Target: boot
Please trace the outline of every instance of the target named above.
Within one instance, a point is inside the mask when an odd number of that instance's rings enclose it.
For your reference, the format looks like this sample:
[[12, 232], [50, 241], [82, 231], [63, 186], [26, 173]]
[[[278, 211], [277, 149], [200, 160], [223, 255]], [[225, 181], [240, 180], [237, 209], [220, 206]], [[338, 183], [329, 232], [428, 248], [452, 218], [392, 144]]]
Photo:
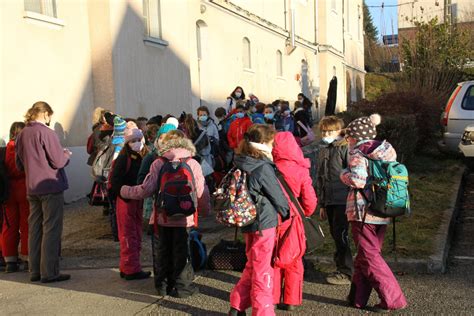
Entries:
[[125, 280], [137, 280], [149, 278], [151, 276], [151, 272], [147, 271], [148, 272], [142, 271], [132, 274], [128, 274], [130, 275], [125, 274]]
[[239, 311], [236, 309], [232, 307], [229, 311], [228, 314], [230, 316], [246, 316], [246, 312], [244, 311]]
[[7, 262], [6, 265], [5, 272], [7, 273], [11, 273], [18, 272], [19, 270], [19, 266], [17, 262]]

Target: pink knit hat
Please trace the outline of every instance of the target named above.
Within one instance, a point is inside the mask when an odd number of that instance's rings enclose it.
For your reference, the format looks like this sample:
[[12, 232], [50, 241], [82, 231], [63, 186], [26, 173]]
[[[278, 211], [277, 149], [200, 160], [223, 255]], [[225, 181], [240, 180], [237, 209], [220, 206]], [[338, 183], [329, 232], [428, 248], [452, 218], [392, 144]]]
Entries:
[[132, 140], [135, 139], [141, 139], [143, 138], [143, 134], [141, 130], [137, 128], [126, 128], [125, 131], [124, 138], [125, 136], [125, 143], [127, 143]]

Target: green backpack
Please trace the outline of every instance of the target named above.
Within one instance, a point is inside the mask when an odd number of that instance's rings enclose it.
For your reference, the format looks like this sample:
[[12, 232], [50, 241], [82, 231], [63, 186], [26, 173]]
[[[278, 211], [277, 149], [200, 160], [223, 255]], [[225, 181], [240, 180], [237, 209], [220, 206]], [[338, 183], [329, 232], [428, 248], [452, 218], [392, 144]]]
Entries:
[[369, 163], [369, 177], [367, 183], [373, 193], [372, 198], [369, 202], [369, 210], [375, 215], [381, 217], [397, 217], [403, 215], [408, 215], [411, 213], [410, 206], [410, 199], [408, 189], [409, 181], [407, 168], [401, 163], [394, 161], [385, 161], [368, 159]]

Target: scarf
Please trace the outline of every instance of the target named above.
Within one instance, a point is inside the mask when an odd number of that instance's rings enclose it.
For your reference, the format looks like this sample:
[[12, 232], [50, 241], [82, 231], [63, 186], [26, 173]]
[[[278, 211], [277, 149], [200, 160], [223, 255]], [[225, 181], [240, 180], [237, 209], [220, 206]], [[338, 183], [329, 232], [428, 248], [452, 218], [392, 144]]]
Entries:
[[266, 157], [272, 161], [273, 161], [272, 150], [271, 148], [266, 145], [261, 143], [249, 142], [252, 147], [262, 152]]

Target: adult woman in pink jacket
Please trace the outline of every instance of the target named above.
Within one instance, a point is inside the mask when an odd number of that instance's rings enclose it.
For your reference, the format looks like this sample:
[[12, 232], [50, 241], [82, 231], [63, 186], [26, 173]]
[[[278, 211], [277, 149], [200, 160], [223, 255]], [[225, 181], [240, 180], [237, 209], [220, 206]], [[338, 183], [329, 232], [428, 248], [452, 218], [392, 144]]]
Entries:
[[[298, 199], [303, 209], [306, 217], [312, 215], [316, 208], [317, 203], [317, 199], [309, 172], [310, 164], [309, 160], [304, 157], [302, 152], [291, 132], [281, 132], [276, 134], [274, 141], [274, 146], [272, 152], [274, 163], [288, 185], [294, 197]], [[302, 259], [307, 245], [303, 242], [300, 247], [300, 255], [294, 259], [294, 263], [282, 269], [276, 266], [274, 269], [274, 304], [278, 304], [278, 309], [294, 310], [296, 305], [302, 305], [303, 276], [304, 272]], [[293, 221], [291, 219], [296, 216], [300, 216], [298, 211], [294, 204], [290, 201], [288, 194], [283, 190], [290, 206], [290, 219], [279, 225], [279, 232], [277, 238], [284, 236]], [[294, 225], [291, 230], [288, 238], [298, 238], [298, 233], [297, 229], [305, 229], [299, 225]]]
[[[177, 218], [166, 216], [164, 210], [158, 210], [155, 203], [152, 218], [157, 220], [157, 240], [156, 259], [154, 263], [154, 276], [155, 286], [160, 296], [169, 295], [180, 298], [186, 298], [199, 291], [192, 283], [194, 275], [189, 257], [188, 242], [188, 229], [197, 225], [197, 213], [186, 217]], [[205, 182], [200, 164], [191, 157], [197, 152], [191, 141], [185, 137], [184, 133], [178, 130], [174, 130], [167, 133], [159, 145], [159, 156], [164, 158], [158, 158], [152, 163], [150, 171], [141, 185], [131, 187], [123, 186], [120, 193], [123, 198], [134, 199], [141, 199], [153, 196], [157, 191], [160, 172], [166, 161], [177, 162], [184, 159], [193, 173], [198, 204], [198, 209], [206, 206], [207, 200], [205, 194]]]

